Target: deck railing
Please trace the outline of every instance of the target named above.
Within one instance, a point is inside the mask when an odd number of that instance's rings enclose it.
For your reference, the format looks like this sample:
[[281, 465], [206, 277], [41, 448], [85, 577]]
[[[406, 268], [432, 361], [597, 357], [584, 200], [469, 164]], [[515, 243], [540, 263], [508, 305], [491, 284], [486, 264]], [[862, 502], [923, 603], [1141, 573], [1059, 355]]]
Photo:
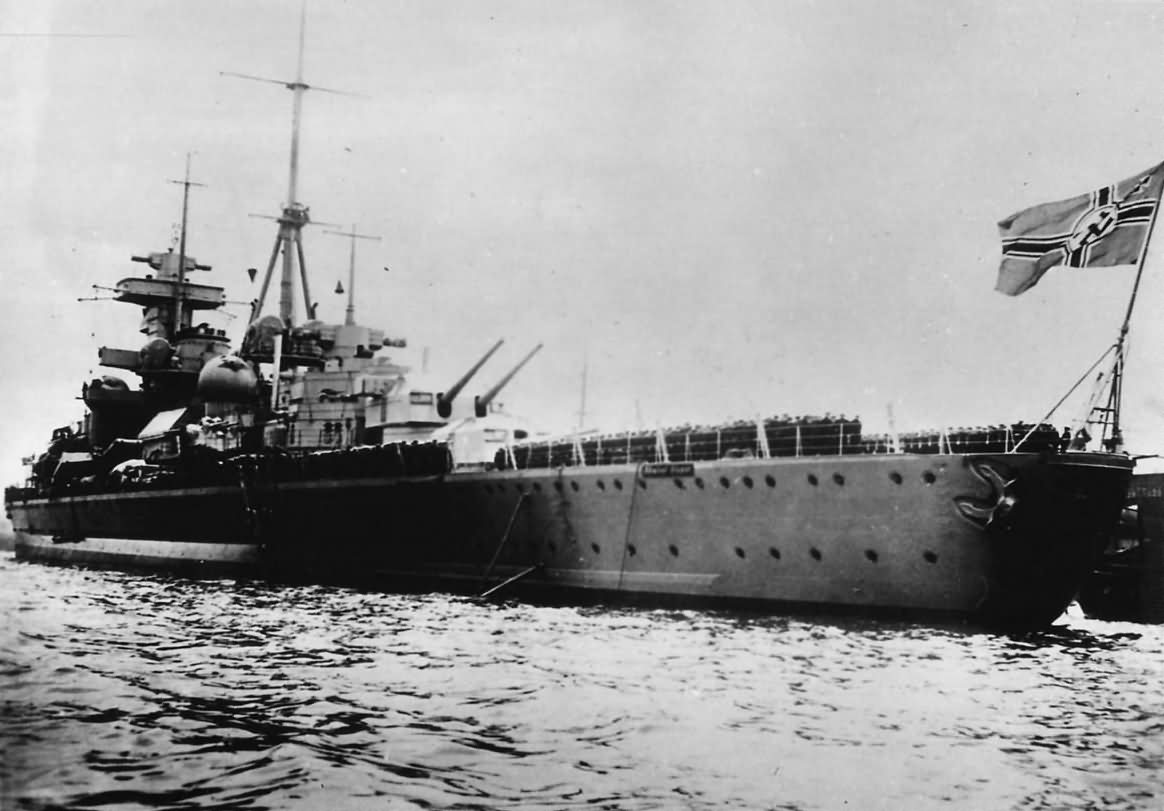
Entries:
[[716, 426], [690, 426], [579, 437], [578, 435], [516, 444], [496, 454], [495, 467], [506, 469], [527, 469], [653, 462], [690, 462], [737, 458], [795, 457], [900, 453], [927, 454], [952, 453], [1007, 453], [1014, 449], [1016, 438], [1031, 434], [1021, 449], [1030, 453], [1063, 449], [1060, 434], [1050, 424], [1018, 424], [897, 434], [863, 434], [861, 421], [841, 418], [773, 418], [759, 421], [742, 421]]

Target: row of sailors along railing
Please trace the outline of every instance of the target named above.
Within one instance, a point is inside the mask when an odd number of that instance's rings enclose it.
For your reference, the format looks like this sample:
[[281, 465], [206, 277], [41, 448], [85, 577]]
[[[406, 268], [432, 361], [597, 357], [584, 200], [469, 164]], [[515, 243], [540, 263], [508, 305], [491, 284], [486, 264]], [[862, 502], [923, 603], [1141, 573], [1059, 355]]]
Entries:
[[[722, 459], [876, 454], [1009, 453], [1018, 447], [1025, 452], [1066, 451], [1066, 442], [1051, 425], [1028, 423], [889, 435], [864, 435], [860, 420], [843, 418], [781, 417], [711, 426], [693, 426], [592, 436], [583, 435], [507, 445], [496, 453], [493, 467], [510, 470], [608, 465], [632, 463], [712, 461]], [[439, 476], [457, 467], [447, 442], [427, 441], [298, 453], [272, 448], [256, 453], [222, 455], [204, 448], [202, 454], [186, 454], [169, 464], [122, 468], [95, 458], [82, 465], [56, 465], [54, 471], [28, 486], [6, 488], [8, 500], [56, 495], [201, 486], [290, 482], [337, 478]]]
[[711, 426], [692, 426], [598, 435], [578, 435], [514, 444], [496, 451], [494, 466], [501, 469], [520, 469], [640, 463], [712, 461], [727, 458], [757, 458], [905, 453], [926, 454], [955, 453], [1009, 453], [1021, 446], [1023, 452], [1046, 452], [1066, 449], [1063, 439], [1052, 425], [1028, 423], [895, 434], [864, 435], [860, 420], [843, 418], [781, 417]]

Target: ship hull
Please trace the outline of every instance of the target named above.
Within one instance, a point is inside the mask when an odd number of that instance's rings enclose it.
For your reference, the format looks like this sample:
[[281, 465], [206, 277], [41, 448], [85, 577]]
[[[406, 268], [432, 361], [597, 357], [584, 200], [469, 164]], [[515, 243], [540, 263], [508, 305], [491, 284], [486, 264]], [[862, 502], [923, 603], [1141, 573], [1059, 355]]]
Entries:
[[141, 570], [157, 570], [197, 576], [255, 576], [263, 567], [263, 548], [239, 488], [221, 487], [149, 492], [103, 493], [9, 502], [8, 508], [15, 532], [15, 553], [18, 560]]
[[70, 496], [9, 502], [17, 532], [17, 556], [26, 560], [198, 570], [321, 582], [356, 580], [397, 588], [439, 588], [477, 592], [516, 577], [503, 593], [561, 596], [582, 595], [676, 601], [952, 615], [1005, 625], [1044, 626], [1060, 615], [1115, 529], [1133, 466], [1123, 455], [1081, 454], [858, 455], [473, 472], [424, 477], [254, 480], [249, 486]]
[[1146, 623], [1164, 623], [1164, 473], [1133, 475], [1128, 495], [1128, 506], [1135, 509], [1126, 513], [1122, 536], [1102, 555], [1094, 572], [1088, 577], [1080, 591], [1079, 602], [1086, 616], [1111, 621], [1126, 621]]
[[70, 564], [139, 570], [156, 570], [196, 576], [252, 576], [261, 568], [261, 545], [242, 543], [194, 542], [106, 537], [86, 538], [83, 542], [66, 541], [43, 534], [18, 532], [16, 544], [16, 558], [46, 563]]

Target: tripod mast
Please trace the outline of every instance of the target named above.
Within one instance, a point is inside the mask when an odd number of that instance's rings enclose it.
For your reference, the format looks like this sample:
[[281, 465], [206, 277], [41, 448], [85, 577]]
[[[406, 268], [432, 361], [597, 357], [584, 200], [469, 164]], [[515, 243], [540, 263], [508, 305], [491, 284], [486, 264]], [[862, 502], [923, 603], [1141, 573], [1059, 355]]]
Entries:
[[280, 216], [274, 218], [280, 224], [258, 298], [253, 302], [250, 320], [254, 321], [261, 311], [270, 284], [277, 259], [282, 253], [282, 271], [280, 281], [279, 316], [286, 327], [293, 326], [294, 269], [298, 265], [305, 312], [308, 320], [314, 318], [314, 311], [303, 250], [302, 228], [310, 222], [309, 208], [297, 200], [300, 130], [303, 93], [308, 89], [343, 95], [355, 95], [310, 85], [303, 81], [303, 62], [305, 35], [306, 1], [301, 11], [298, 56], [296, 78], [291, 82], [231, 72], [220, 72], [224, 75], [282, 85], [293, 92], [292, 125], [288, 195]]

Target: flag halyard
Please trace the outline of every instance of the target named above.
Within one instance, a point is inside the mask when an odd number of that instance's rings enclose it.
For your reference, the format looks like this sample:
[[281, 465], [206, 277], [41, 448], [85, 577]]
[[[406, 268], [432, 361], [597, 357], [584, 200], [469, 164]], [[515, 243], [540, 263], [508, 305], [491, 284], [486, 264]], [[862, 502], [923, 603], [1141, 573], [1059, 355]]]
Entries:
[[1002, 244], [1002, 258], [995, 290], [1008, 295], [1017, 295], [1033, 287], [1050, 268], [1060, 265], [1071, 267], [1105, 267], [1136, 264], [1140, 261], [1164, 185], [1164, 162], [1142, 173], [1084, 195], [1023, 209], [998, 223]]

